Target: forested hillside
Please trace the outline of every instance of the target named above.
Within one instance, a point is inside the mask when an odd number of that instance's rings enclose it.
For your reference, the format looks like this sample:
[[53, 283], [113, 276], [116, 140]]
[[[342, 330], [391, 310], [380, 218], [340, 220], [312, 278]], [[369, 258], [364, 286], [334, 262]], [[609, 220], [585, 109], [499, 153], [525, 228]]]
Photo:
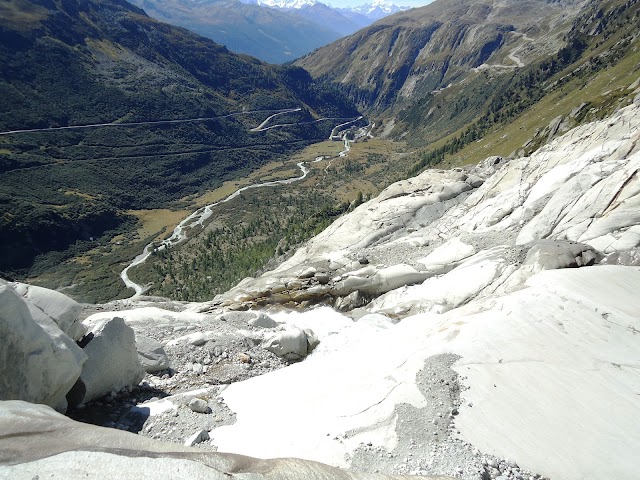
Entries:
[[[300, 67], [267, 65], [249, 57], [232, 54], [224, 47], [184, 30], [152, 20], [141, 10], [122, 0], [11, 0], [0, 3], [0, 97], [0, 132], [103, 123], [130, 123], [203, 118], [207, 121], [0, 134], [0, 247], [3, 251], [0, 270], [9, 275], [41, 271], [71, 255], [96, 246], [97, 239], [132, 229], [136, 221], [127, 210], [166, 207], [185, 196], [211, 188], [247, 172], [276, 157], [328, 136], [333, 125], [327, 122], [303, 123], [321, 117], [354, 117], [357, 113], [352, 104], [333, 88], [317, 83]], [[278, 121], [302, 124], [261, 132], [249, 131], [280, 108], [302, 108], [294, 114], [280, 116]]]

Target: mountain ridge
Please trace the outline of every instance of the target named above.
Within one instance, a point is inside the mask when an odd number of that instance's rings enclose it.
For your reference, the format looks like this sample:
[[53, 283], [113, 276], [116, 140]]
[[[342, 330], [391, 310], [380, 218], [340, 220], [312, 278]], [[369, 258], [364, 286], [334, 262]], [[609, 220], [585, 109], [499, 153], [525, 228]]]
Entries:
[[[441, 0], [420, 8], [394, 14], [353, 35], [322, 48], [296, 61], [297, 65], [304, 66], [316, 77], [329, 79], [345, 88], [351, 87], [361, 93], [360, 104], [367, 109], [384, 109], [397, 100], [413, 100], [458, 80], [470, 70], [478, 67], [507, 46], [515, 46], [528, 42], [527, 48], [534, 48], [529, 57], [534, 58], [550, 50], [557, 50], [562, 44], [562, 37], [571, 25], [571, 15], [577, 13], [586, 0], [569, 1], [560, 4], [549, 3], [544, 0], [523, 2], [471, 2], [463, 0]], [[559, 28], [555, 25], [556, 17], [564, 18], [565, 27]], [[539, 40], [533, 43], [522, 39], [534, 36]]]

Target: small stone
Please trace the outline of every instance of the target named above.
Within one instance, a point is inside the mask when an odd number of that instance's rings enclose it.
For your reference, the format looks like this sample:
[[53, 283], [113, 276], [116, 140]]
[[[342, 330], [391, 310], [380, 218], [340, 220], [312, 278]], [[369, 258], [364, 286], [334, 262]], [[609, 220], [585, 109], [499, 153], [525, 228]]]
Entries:
[[196, 432], [185, 440], [184, 445], [187, 446], [192, 446], [210, 439], [208, 431], [203, 429]]
[[248, 354], [244, 353], [239, 353], [238, 356], [238, 360], [242, 363], [248, 364], [251, 360], [251, 358]]
[[189, 403], [189, 408], [193, 411], [197, 413], [206, 413], [210, 410], [209, 409], [207, 402], [203, 400], [198, 398], [193, 398]]
[[197, 332], [199, 333], [195, 333], [188, 336], [188, 341], [191, 345], [198, 346], [204, 345], [207, 341], [206, 336], [201, 332]]
[[259, 313], [257, 317], [249, 320], [247, 325], [251, 326], [263, 328], [273, 328], [277, 326], [277, 322], [267, 315], [263, 313]]
[[203, 372], [203, 365], [199, 363], [194, 363], [192, 367], [192, 371], [197, 374], [199, 374]]

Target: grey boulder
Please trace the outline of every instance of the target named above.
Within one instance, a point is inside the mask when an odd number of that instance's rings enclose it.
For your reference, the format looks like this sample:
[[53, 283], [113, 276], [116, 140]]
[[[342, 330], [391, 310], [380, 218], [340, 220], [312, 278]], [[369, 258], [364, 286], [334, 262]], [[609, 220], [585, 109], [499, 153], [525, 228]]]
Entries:
[[261, 312], [256, 317], [249, 320], [247, 325], [251, 326], [265, 328], [273, 328], [277, 326], [277, 322], [267, 315]]
[[194, 412], [199, 413], [208, 413], [210, 410], [208, 404], [205, 400], [199, 398], [195, 398], [190, 401], [188, 405], [190, 409]]
[[65, 411], [67, 407], [66, 395], [76, 382], [87, 355], [43, 313], [38, 320], [33, 317], [28, 304], [14, 289], [6, 285], [0, 285], [0, 400], [21, 400], [48, 405], [60, 411]]
[[135, 339], [138, 357], [142, 366], [147, 373], [155, 373], [169, 368], [170, 363], [162, 344], [154, 339], [141, 335], [137, 335]]
[[300, 360], [306, 357], [315, 347], [319, 343], [317, 337], [312, 330], [293, 327], [279, 333], [267, 339], [263, 343], [263, 347], [267, 350], [286, 360]]
[[86, 389], [83, 401], [88, 402], [114, 391], [118, 391], [125, 387], [137, 385], [144, 377], [144, 372], [138, 356], [134, 331], [119, 316], [110, 319], [99, 321], [92, 327], [89, 333], [91, 338], [83, 350], [89, 356], [82, 369], [81, 379]]
[[86, 333], [86, 329], [83, 324], [79, 321], [79, 316], [83, 307], [72, 299], [61, 293], [54, 290], [22, 283], [16, 283], [14, 287], [15, 291], [25, 299], [29, 305], [31, 311], [37, 310], [37, 314], [43, 314], [49, 317], [60, 329], [64, 333], [76, 341], [80, 340]]

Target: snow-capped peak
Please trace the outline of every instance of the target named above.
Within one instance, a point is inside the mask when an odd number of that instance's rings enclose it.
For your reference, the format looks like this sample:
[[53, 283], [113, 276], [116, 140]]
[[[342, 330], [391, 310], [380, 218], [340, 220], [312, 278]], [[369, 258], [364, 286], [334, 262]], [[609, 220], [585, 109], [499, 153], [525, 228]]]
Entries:
[[257, 2], [259, 5], [278, 8], [289, 9], [299, 9], [308, 6], [312, 6], [318, 3], [316, 0], [258, 0]]
[[398, 6], [386, 0], [374, 0], [370, 3], [366, 3], [356, 7], [351, 8], [351, 10], [364, 15], [369, 15], [377, 13], [388, 15], [394, 13], [401, 11], [406, 10], [411, 7], [404, 7]]

